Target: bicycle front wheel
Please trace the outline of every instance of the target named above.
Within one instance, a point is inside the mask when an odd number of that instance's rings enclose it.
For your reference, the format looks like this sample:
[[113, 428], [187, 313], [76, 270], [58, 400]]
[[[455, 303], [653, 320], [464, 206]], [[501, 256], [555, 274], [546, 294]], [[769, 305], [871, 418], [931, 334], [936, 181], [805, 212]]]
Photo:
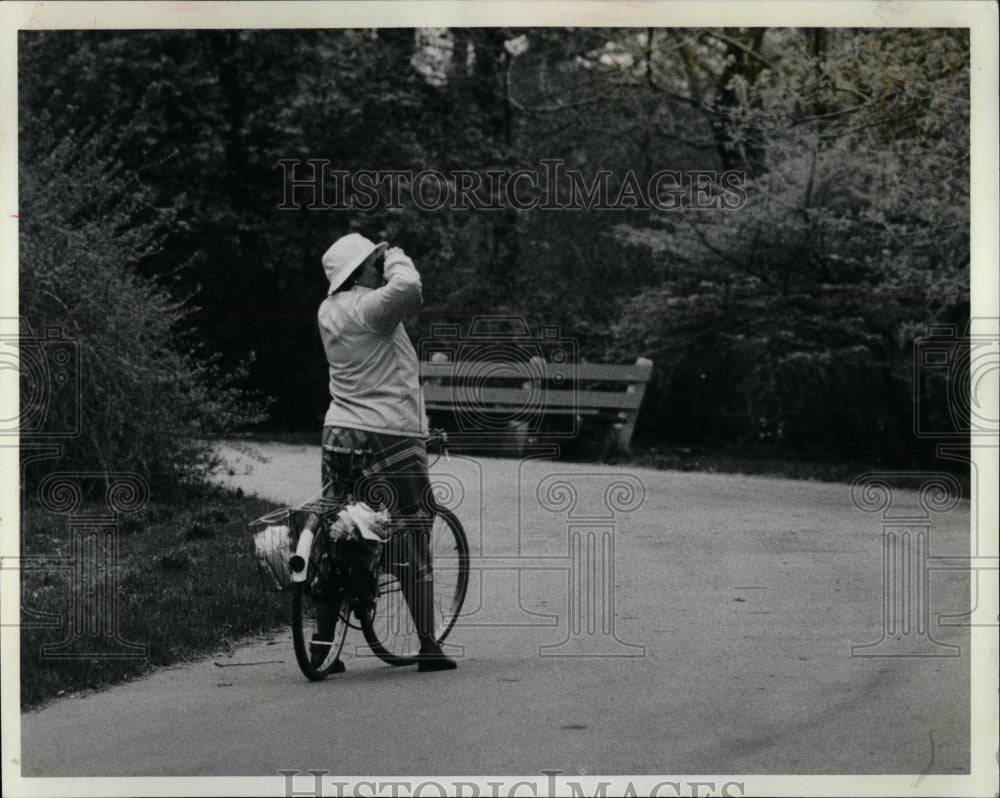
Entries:
[[321, 680], [334, 670], [344, 644], [347, 628], [344, 616], [348, 611], [338, 595], [339, 591], [334, 579], [332, 552], [328, 537], [324, 532], [317, 535], [310, 552], [305, 582], [294, 582], [292, 589], [292, 623], [293, 641], [297, 662], [304, 675], [313, 682]]
[[[438, 508], [436, 512], [430, 539], [431, 562], [434, 577], [435, 638], [439, 645], [445, 640], [455, 624], [465, 599], [469, 578], [469, 545], [463, 528], [457, 517], [449, 510]], [[371, 650], [383, 661], [396, 666], [416, 663], [419, 650], [419, 637], [398, 579], [389, 569], [383, 569], [379, 576], [378, 597], [374, 612], [366, 614], [361, 620], [362, 631]], [[387, 552], [389, 559], [395, 555], [391, 542]]]

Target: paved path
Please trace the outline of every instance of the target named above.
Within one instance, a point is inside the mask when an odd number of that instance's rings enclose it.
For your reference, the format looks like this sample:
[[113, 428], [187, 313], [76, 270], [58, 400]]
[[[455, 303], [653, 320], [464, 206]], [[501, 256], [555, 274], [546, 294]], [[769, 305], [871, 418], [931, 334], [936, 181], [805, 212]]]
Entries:
[[[350, 657], [346, 674], [312, 685], [298, 673], [288, 634], [256, 641], [235, 653], [160, 671], [145, 679], [86, 697], [62, 700], [22, 718], [24, 775], [275, 775], [279, 769], [322, 769], [342, 775], [513, 774], [767, 773], [959, 773], [969, 766], [969, 663], [967, 636], [960, 627], [938, 627], [938, 615], [968, 608], [968, 579], [958, 572], [932, 574], [932, 633], [940, 643], [960, 646], [955, 657], [851, 657], [852, 646], [876, 642], [882, 637], [882, 541], [877, 518], [854, 508], [847, 485], [554, 463], [454, 458], [434, 469], [467, 527], [475, 556], [466, 624], [452, 633], [463, 660], [455, 673], [427, 674], [389, 667], [369, 657]], [[281, 501], [301, 501], [319, 486], [316, 451], [302, 446], [268, 445], [263, 462], [241, 455], [227, 482]], [[963, 554], [968, 548], [969, 505], [963, 502], [933, 522], [932, 554]], [[900, 508], [918, 508], [917, 493], [896, 493]], [[575, 579], [592, 564], [593, 592]], [[574, 634], [571, 603], [576, 607], [580, 633]]]

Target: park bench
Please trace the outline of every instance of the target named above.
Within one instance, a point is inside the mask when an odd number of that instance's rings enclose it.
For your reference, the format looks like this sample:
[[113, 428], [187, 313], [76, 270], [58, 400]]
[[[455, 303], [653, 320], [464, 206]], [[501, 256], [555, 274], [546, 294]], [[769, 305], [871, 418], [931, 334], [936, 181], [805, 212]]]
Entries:
[[638, 413], [652, 370], [652, 361], [641, 357], [632, 365], [559, 362], [545, 362], [538, 356], [523, 359], [449, 361], [443, 353], [437, 351], [432, 359], [421, 362], [421, 375], [427, 413], [444, 412], [454, 414], [455, 422], [451, 426], [458, 436], [502, 436], [521, 451], [529, 440], [556, 439], [578, 434], [584, 419], [603, 427], [606, 435], [606, 448], [617, 453], [628, 453]]

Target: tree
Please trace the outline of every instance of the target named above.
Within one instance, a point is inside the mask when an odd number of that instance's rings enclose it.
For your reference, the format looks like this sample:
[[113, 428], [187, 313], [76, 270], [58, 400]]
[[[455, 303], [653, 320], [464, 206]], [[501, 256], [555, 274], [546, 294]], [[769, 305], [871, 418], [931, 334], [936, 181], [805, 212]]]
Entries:
[[913, 447], [908, 435], [912, 409], [911, 357], [914, 337], [925, 325], [967, 315], [969, 282], [968, 195], [968, 41], [961, 32], [921, 31], [797, 32], [799, 47], [784, 31], [780, 55], [754, 49], [749, 59], [770, 65], [749, 76], [723, 69], [726, 114], [721, 124], [732, 152], [753, 152], [746, 205], [732, 213], [681, 214], [671, 226], [622, 227], [621, 238], [635, 246], [656, 251], [672, 267], [664, 283], [641, 294], [618, 328], [620, 337], [645, 340], [659, 363], [671, 364], [672, 399], [658, 408], [665, 418], [697, 408], [708, 415], [718, 437], [818, 451], [861, 452]]

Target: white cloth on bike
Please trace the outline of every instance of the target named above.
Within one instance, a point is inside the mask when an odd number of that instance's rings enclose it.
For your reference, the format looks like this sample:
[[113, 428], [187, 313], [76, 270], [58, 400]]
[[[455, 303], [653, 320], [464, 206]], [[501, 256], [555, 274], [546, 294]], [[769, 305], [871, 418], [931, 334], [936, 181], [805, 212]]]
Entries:
[[262, 572], [273, 581], [275, 586], [280, 590], [286, 590], [291, 584], [291, 573], [289, 565], [289, 559], [291, 555], [291, 539], [290, 530], [287, 525], [269, 525], [254, 536], [255, 555]]
[[376, 511], [364, 502], [357, 502], [346, 505], [338, 514], [338, 519], [332, 526], [330, 532], [335, 538], [345, 535], [349, 536], [355, 529], [362, 538], [370, 541], [385, 542], [391, 535], [390, 517], [387, 510]]

